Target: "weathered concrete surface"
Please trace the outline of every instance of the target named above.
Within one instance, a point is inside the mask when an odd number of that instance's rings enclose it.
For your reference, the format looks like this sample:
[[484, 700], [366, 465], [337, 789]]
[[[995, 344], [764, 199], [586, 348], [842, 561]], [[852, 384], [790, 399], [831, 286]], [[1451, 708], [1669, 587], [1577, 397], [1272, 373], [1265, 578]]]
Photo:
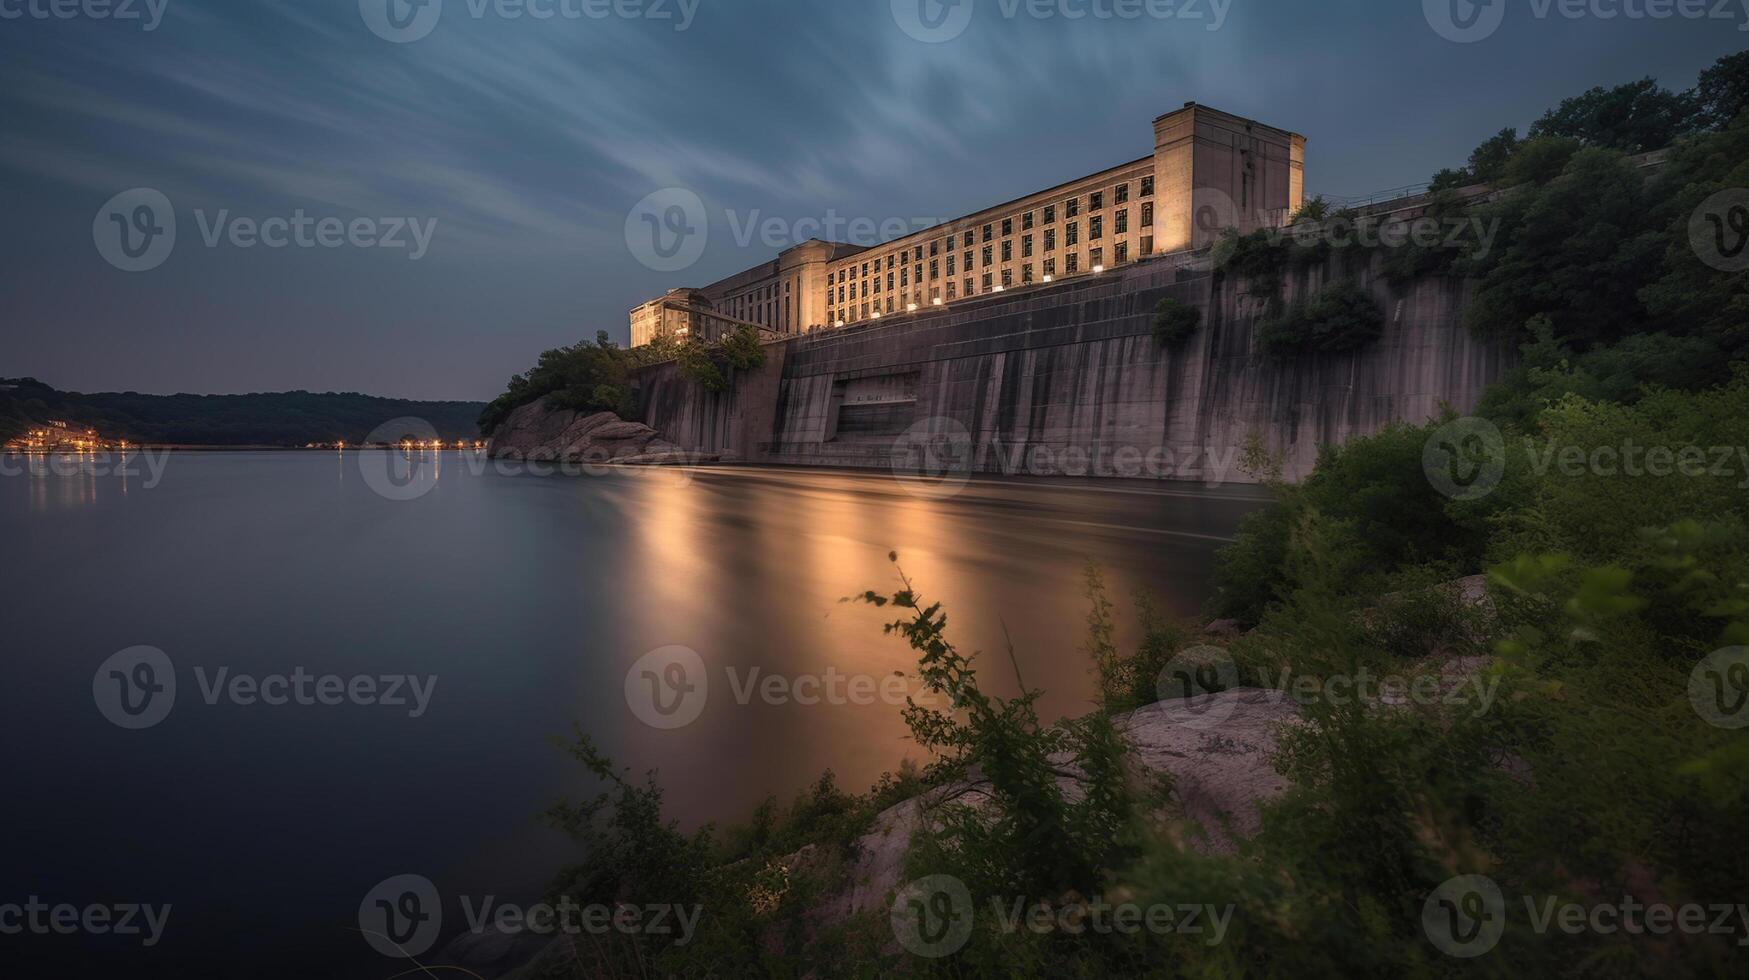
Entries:
[[[639, 411], [644, 421], [681, 446], [760, 462], [889, 467], [902, 432], [929, 419], [966, 434], [977, 471], [1247, 481], [1236, 461], [1254, 435], [1282, 460], [1284, 477], [1308, 475], [1320, 447], [1376, 431], [1391, 421], [1423, 422], [1445, 404], [1466, 411], [1511, 364], [1511, 351], [1476, 340], [1460, 324], [1468, 289], [1462, 281], [1433, 276], [1398, 287], [1384, 281], [1376, 258], [1355, 277], [1376, 297], [1387, 319], [1382, 339], [1358, 352], [1309, 356], [1282, 364], [1258, 352], [1254, 329], [1266, 303], [1247, 294], [1244, 283], [1210, 276], [1188, 253], [1142, 262], [1101, 276], [1004, 292], [949, 308], [791, 339], [768, 346], [768, 366], [728, 396], [708, 394], [682, 380], [672, 364], [639, 371]], [[1167, 295], [1204, 310], [1202, 327], [1179, 349], [1164, 348], [1152, 338], [1152, 310]], [[1331, 273], [1317, 268], [1288, 279], [1285, 300], [1318, 290]]]

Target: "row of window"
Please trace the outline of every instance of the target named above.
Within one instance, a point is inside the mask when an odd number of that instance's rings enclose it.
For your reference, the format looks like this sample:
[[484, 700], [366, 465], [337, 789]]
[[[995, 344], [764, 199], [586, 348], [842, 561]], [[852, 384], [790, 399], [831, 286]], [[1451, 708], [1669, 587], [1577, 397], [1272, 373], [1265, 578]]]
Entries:
[[[839, 286], [834, 304], [832, 293], [828, 295], [828, 322], [836, 324], [897, 312], [899, 303], [907, 304], [904, 308], [921, 307], [925, 301], [922, 291], [914, 291], [908, 296], [895, 299], [890, 281], [884, 302], [880, 295], [880, 281], [876, 278], [873, 301], [857, 303], [870, 298], [868, 283], [862, 283], [859, 296], [857, 283]], [[932, 304], [977, 295], [973, 279], [956, 280], [950, 277], [943, 286], [930, 286], [929, 300]], [[1124, 264], [1130, 260], [1129, 242], [1116, 242], [1111, 256], [1114, 264]], [[1063, 256], [1063, 274], [1072, 275], [1081, 272], [1080, 257], [1076, 252]], [[1089, 249], [1087, 265], [1090, 270], [1104, 266], [1104, 251], [1100, 246]], [[1056, 257], [1047, 257], [1042, 261], [1039, 274], [1045, 277], [1056, 277], [1058, 266]], [[1034, 283], [1034, 263], [1025, 262], [1018, 269], [1019, 280], [1022, 285]], [[997, 288], [997, 274], [987, 271], [981, 277], [981, 291], [988, 294]], [[1012, 267], [1000, 270], [1000, 286], [1005, 289], [1014, 285], [1016, 272]], [[1152, 252], [1152, 236], [1143, 236], [1139, 241], [1140, 256]]]
[[[980, 243], [993, 243], [998, 226], [1002, 238], [1006, 239], [1014, 233], [1015, 217], [1007, 217], [998, 222], [984, 223], [980, 232], [968, 229], [959, 234], [962, 249], [970, 249]], [[882, 270], [883, 257], [841, 267], [837, 272], [837, 282], [843, 284], [854, 278], [867, 278], [872, 272], [878, 275]], [[909, 255], [910, 262], [922, 262], [925, 246], [920, 244], [884, 257], [885, 269], [892, 270]], [[932, 240], [927, 244], [928, 255], [932, 258], [954, 250], [955, 235], [951, 234], [942, 239]], [[1065, 220], [1081, 215], [1081, 198], [1077, 196], [1064, 201], [1063, 208]], [[1105, 206], [1105, 191], [1093, 191], [1088, 196], [1088, 212], [1100, 212]], [[1095, 215], [1089, 219], [1089, 238], [1094, 241], [1103, 235], [1103, 216]], [[1055, 203], [1042, 206], [1042, 223], [1047, 226], [1056, 224], [1058, 211]], [[1124, 181], [1113, 188], [1114, 203], [1128, 203], [1130, 183]], [[1140, 178], [1139, 197], [1151, 197], [1154, 192], [1154, 180], [1151, 175]], [[1128, 230], [1128, 209], [1119, 209], [1115, 217], [1115, 231], [1121, 234]], [[1153, 202], [1142, 203], [1140, 221], [1145, 227], [1153, 223]], [[1033, 230], [1035, 211], [1029, 210], [1019, 216], [1021, 231]], [[1065, 227], [1069, 243], [1074, 244], [1078, 235], [1077, 223], [1070, 221]], [[1055, 247], [1055, 229], [1046, 229], [1047, 250]], [[1013, 245], [1005, 241], [1002, 246], [1006, 262]], [[969, 267], [971, 252], [966, 252]], [[984, 254], [988, 256], [990, 249], [985, 247]]]

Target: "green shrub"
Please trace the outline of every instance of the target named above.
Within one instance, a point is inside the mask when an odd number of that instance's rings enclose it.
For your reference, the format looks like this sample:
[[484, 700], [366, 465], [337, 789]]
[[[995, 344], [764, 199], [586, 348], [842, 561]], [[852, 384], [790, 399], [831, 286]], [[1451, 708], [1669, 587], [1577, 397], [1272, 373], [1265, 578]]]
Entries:
[[1189, 340], [1200, 326], [1202, 313], [1200, 308], [1181, 302], [1171, 297], [1160, 299], [1154, 310], [1153, 331], [1156, 341], [1164, 346], [1177, 347]]
[[1384, 316], [1369, 292], [1355, 283], [1345, 281], [1327, 285], [1312, 298], [1297, 300], [1278, 314], [1260, 319], [1255, 326], [1259, 348], [1270, 357], [1283, 360], [1313, 352], [1337, 353], [1355, 350], [1376, 340], [1383, 334]]

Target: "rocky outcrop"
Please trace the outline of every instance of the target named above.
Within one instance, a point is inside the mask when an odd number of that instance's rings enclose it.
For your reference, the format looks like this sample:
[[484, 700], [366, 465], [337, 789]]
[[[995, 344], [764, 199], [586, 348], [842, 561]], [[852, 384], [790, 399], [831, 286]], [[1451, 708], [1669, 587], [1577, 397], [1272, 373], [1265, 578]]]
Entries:
[[655, 429], [638, 422], [625, 421], [613, 412], [580, 412], [560, 407], [550, 395], [514, 410], [492, 434], [488, 451], [492, 458], [513, 460], [637, 464], [693, 463], [715, 459], [713, 455], [685, 451], [663, 438]]

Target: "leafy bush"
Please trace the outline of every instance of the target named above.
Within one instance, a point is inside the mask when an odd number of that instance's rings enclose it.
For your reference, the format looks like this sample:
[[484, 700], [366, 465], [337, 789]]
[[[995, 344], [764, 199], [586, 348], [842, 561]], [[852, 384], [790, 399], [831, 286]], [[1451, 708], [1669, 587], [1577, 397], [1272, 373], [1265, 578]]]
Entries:
[[1160, 300], [1154, 309], [1153, 331], [1156, 341], [1164, 346], [1177, 347], [1189, 340], [1200, 326], [1202, 314], [1200, 308], [1179, 301], [1171, 297], [1165, 297]]
[[1278, 314], [1259, 320], [1256, 326], [1257, 345], [1266, 354], [1280, 361], [1311, 352], [1344, 352], [1357, 349], [1376, 340], [1383, 333], [1384, 321], [1382, 312], [1368, 291], [1353, 282], [1345, 281], [1327, 285], [1312, 298], [1295, 301]]

